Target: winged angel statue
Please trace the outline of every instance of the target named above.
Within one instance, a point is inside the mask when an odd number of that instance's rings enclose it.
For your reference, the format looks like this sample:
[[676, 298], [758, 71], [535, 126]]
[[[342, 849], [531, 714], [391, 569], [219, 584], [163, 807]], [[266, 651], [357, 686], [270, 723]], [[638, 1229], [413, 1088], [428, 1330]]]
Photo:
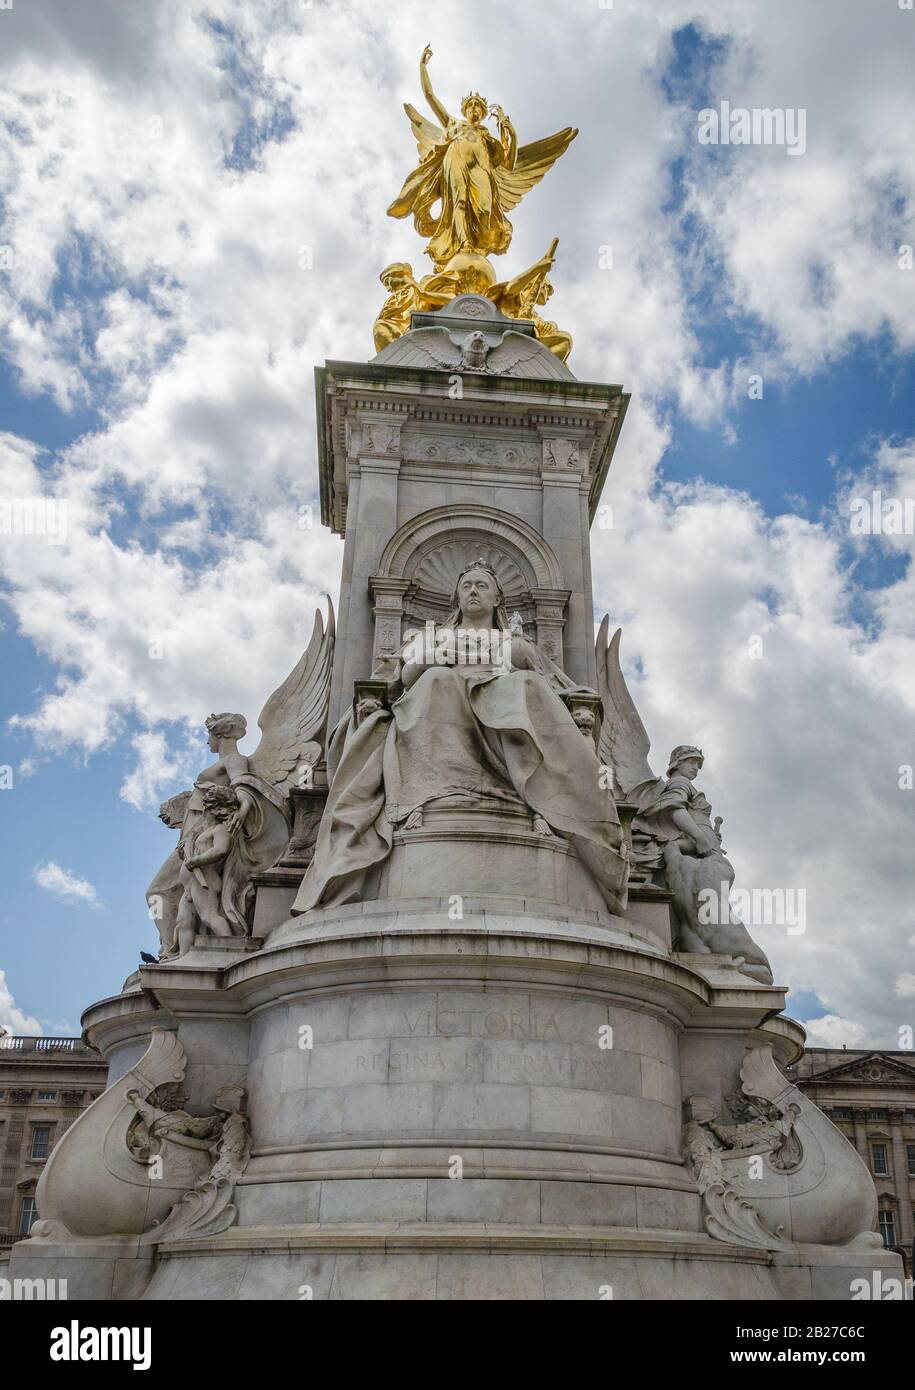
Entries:
[[[538, 141], [519, 147], [514, 127], [502, 108], [473, 91], [462, 100], [460, 117], [452, 116], [434, 92], [427, 69], [433, 51], [427, 46], [420, 61], [420, 82], [425, 99], [440, 125], [426, 118], [410, 103], [404, 104], [416, 141], [420, 161], [387, 211], [395, 219], [412, 215], [417, 232], [428, 239], [426, 250], [436, 269], [417, 281], [408, 262], [395, 262], [385, 268], [380, 277], [389, 294], [374, 324], [375, 349], [379, 352], [410, 329], [412, 311], [439, 309], [460, 293], [477, 293], [491, 298], [508, 317], [532, 319], [537, 337], [564, 363], [571, 349], [571, 338], [537, 313], [536, 306], [545, 304], [553, 290], [547, 276], [555, 257], [556, 239], [545, 256], [515, 279], [499, 283], [488, 256], [504, 254], [510, 246], [513, 229], [507, 215], [544, 176], [577, 136], [577, 129], [569, 127]], [[490, 117], [496, 121], [497, 135], [483, 123]]]
[[252, 877], [275, 863], [289, 842], [292, 822], [290, 788], [310, 782], [311, 770], [322, 757], [326, 730], [335, 629], [333, 606], [328, 598], [327, 629], [318, 610], [310, 643], [292, 672], [267, 701], [257, 721], [263, 737], [251, 756], [242, 755], [236, 746], [248, 731], [244, 715], [233, 713], [211, 714], [206, 721], [209, 747], [217, 760], [199, 774], [192, 789], [164, 803], [159, 816], [173, 828], [180, 828], [179, 842], [147, 890], [147, 902], [161, 937], [160, 961], [184, 955], [199, 931], [223, 938], [248, 936], [254, 891]]
[[[405, 106], [417, 143], [420, 161], [387, 211], [396, 219], [412, 214], [417, 233], [431, 238], [426, 249], [439, 271], [458, 253], [482, 256], [507, 252], [513, 229], [506, 215], [540, 181], [576, 136], [578, 130], [568, 127], [540, 141], [519, 147], [513, 125], [500, 106], [490, 105], [479, 93], [471, 92], [461, 102], [461, 118], [453, 117], [434, 93], [427, 70], [433, 52], [427, 45], [420, 62], [420, 77], [423, 93], [440, 126], [424, 118], [409, 102]], [[485, 128], [482, 121], [491, 116], [497, 121], [498, 138]]]
[[765, 983], [773, 983], [768, 960], [730, 908], [729, 895], [735, 874], [721, 844], [721, 817], [712, 822], [710, 803], [693, 784], [705, 760], [701, 748], [680, 744], [670, 755], [666, 778], [656, 777], [649, 763], [650, 740], [630, 694], [619, 663], [620, 628], [608, 644], [609, 618], [603, 617], [596, 643], [598, 689], [604, 708], [598, 751], [601, 764], [612, 770], [614, 796], [638, 807], [632, 822], [631, 877], [666, 886], [672, 893], [677, 949], [686, 952], [727, 954], [741, 959], [743, 972]]

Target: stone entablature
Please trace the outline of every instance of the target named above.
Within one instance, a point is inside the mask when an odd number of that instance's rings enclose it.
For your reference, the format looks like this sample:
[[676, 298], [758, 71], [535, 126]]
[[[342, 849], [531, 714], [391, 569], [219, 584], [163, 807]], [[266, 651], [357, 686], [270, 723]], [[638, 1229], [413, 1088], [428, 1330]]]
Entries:
[[[495, 476], [514, 475], [515, 485], [539, 486], [544, 473], [581, 483], [587, 498], [589, 519], [593, 519], [630, 397], [618, 387], [576, 382], [528, 382], [524, 399], [508, 402], [495, 396], [493, 379], [462, 377], [460, 396], [448, 395], [455, 390], [449, 374], [367, 364], [331, 362], [315, 371], [319, 419], [319, 466], [322, 522], [344, 536], [352, 472], [367, 460], [393, 461], [413, 472], [435, 464], [437, 480], [444, 476], [455, 482], [488, 468]], [[434, 376], [436, 404], [429, 405], [429, 377]]]

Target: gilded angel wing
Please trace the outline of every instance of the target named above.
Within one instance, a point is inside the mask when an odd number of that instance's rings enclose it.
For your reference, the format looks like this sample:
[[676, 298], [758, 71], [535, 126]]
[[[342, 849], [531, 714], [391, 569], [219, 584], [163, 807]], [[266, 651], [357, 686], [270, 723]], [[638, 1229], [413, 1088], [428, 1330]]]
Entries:
[[514, 169], [510, 170], [498, 165], [492, 172], [498, 187], [501, 206], [505, 212], [515, 207], [529, 190], [543, 178], [555, 162], [565, 151], [578, 133], [577, 128], [567, 127], [551, 136], [518, 148]]
[[628, 800], [639, 800], [639, 793], [658, 781], [651, 769], [648, 759], [650, 740], [629, 692], [619, 662], [619, 646], [622, 629], [617, 630], [608, 645], [609, 616], [605, 616], [600, 626], [596, 643], [598, 690], [604, 706], [604, 715], [599, 737], [598, 754], [601, 764], [612, 768], [616, 790]]
[[444, 131], [438, 126], [426, 118], [411, 103], [404, 103], [404, 109], [410, 121], [417, 144], [420, 161], [424, 160], [434, 147], [444, 139]]
[[267, 700], [258, 719], [262, 735], [258, 748], [248, 761], [252, 771], [285, 793], [292, 782], [297, 768], [303, 760], [314, 763], [322, 754], [327, 722], [332, 662], [335, 639], [335, 621], [332, 603], [328, 595], [328, 618], [326, 632], [321, 612], [317, 610], [310, 643], [292, 672]]

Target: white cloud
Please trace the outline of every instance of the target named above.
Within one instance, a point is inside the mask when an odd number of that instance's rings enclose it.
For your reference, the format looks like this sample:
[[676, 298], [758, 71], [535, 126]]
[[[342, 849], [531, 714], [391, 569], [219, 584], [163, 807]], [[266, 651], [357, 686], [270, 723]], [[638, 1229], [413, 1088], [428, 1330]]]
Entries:
[[808, 1034], [807, 1045], [811, 1047], [836, 1048], [848, 1047], [854, 1050], [865, 1044], [866, 1030], [860, 1024], [842, 1018], [833, 1014], [827, 1014], [820, 1018], [805, 1021], [804, 1026]]
[[36, 865], [33, 870], [33, 879], [44, 890], [66, 902], [79, 903], [94, 908], [101, 906], [95, 887], [86, 879], [81, 878], [52, 861]]
[[43, 1029], [38, 1019], [25, 1013], [17, 1005], [7, 982], [5, 970], [0, 969], [0, 1026], [11, 1033], [29, 1036], [42, 1035]]
[[195, 746], [185, 748], [180, 756], [175, 756], [170, 752], [165, 735], [158, 731], [149, 731], [139, 735], [133, 740], [138, 762], [125, 778], [120, 790], [120, 796], [137, 810], [157, 804], [162, 799], [164, 791], [182, 778], [190, 784], [199, 768], [200, 748]]
[[915, 1000], [915, 973], [910, 971], [900, 973], [895, 980], [894, 988], [897, 996], [902, 999]]

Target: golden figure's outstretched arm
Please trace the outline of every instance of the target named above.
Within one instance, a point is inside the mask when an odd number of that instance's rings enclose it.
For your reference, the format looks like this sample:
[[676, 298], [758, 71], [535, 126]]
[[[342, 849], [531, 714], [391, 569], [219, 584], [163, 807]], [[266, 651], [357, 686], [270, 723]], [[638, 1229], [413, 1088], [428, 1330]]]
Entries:
[[543, 257], [511, 280], [494, 285], [486, 292], [488, 298], [492, 299], [503, 312], [510, 317], [529, 317], [539, 291], [554, 262], [559, 239], [555, 237]]
[[420, 76], [421, 88], [431, 110], [445, 128], [451, 119], [447, 110], [436, 96], [433, 90], [428, 72], [428, 63], [432, 56], [432, 48], [428, 44], [423, 52], [420, 62]]
[[504, 152], [501, 168], [511, 171], [515, 168], [517, 153], [517, 138], [514, 126], [504, 112], [500, 105], [494, 104], [489, 107], [489, 114], [497, 119], [499, 130], [499, 137]]

